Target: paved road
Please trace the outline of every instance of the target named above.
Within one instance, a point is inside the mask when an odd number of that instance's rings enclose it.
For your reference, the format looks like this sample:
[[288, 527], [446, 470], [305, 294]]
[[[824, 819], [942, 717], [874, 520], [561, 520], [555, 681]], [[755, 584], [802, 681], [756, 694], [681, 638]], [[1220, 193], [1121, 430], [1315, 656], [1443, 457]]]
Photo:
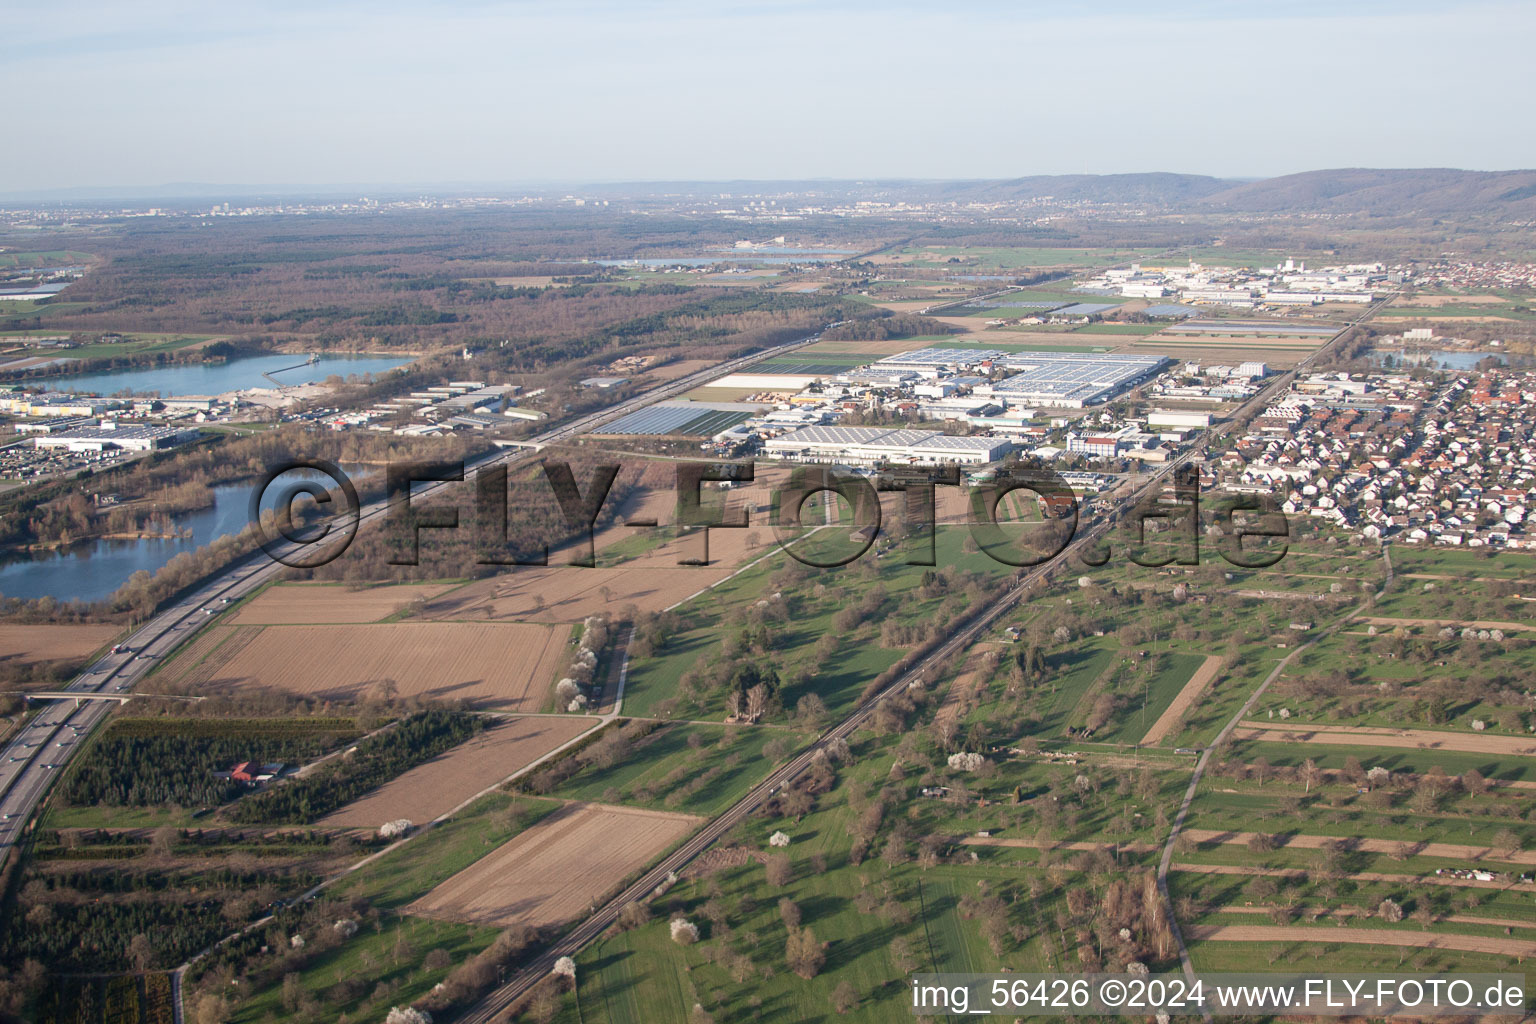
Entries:
[[[108, 654], [100, 659], [63, 689], [83, 693], [129, 693], [160, 660], [219, 615], [225, 605], [234, 603], [279, 576], [285, 569], [263, 553], [259, 551], [238, 561], [144, 623], [124, 643], [129, 652]], [[48, 704], [0, 752], [0, 858], [16, 844], [29, 817], [90, 730], [106, 716], [112, 702], [60, 700]], [[733, 359], [662, 385], [610, 407], [580, 417], [527, 440], [526, 445], [541, 446], [567, 440], [652, 403], [678, 395], [722, 375], [819, 341], [819, 334]], [[469, 468], [514, 464], [536, 458], [536, 451], [527, 447], [497, 451], [469, 464]], [[359, 531], [379, 520], [388, 508], [382, 499], [360, 510]], [[413, 492], [413, 498], [427, 497], [463, 483], [428, 484]], [[335, 541], [323, 541], [317, 547], [322, 549]]]

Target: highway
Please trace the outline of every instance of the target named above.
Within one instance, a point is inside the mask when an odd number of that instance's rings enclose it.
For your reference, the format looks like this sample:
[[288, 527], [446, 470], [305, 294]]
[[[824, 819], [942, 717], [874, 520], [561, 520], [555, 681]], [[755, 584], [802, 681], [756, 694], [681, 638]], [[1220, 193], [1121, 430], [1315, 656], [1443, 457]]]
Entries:
[[[457, 1020], [467, 1024], [491, 1024], [508, 1011], [551, 971], [558, 957], [573, 956], [611, 926], [627, 904], [645, 898], [669, 877], [740, 824], [783, 787], [809, 768], [818, 751], [835, 739], [850, 737], [873, 713], [883, 700], [919, 681], [928, 671], [957, 665], [960, 652], [1021, 601], [1039, 583], [1119, 522], [1113, 513], [1087, 526], [1055, 557], [1020, 574], [1010, 587], [906, 672], [859, 706], [810, 746], [756, 785], [734, 805], [712, 820], [623, 891], [596, 910]], [[1291, 370], [1276, 376], [1219, 428], [1208, 430], [1189, 448], [1145, 480], [1126, 505], [1158, 495], [1166, 478], [1202, 455], [1215, 440], [1229, 433], [1235, 421], [1264, 407], [1352, 327], [1362, 323], [1389, 301], [1390, 297], [1367, 309]], [[1175, 935], [1186, 961], [1188, 955], [1175, 921]], [[1166, 901], [1165, 881], [1158, 879]]]
[[[115, 694], [129, 692], [168, 654], [238, 601], [282, 574], [286, 568], [260, 550], [237, 561], [143, 623], [120, 646], [128, 650], [104, 655], [62, 689], [66, 692]], [[44, 706], [0, 752], [0, 859], [19, 841], [26, 822], [87, 735], [108, 714], [112, 702], [59, 700]], [[718, 377], [816, 342], [819, 333], [720, 363], [649, 390], [610, 407], [584, 415], [522, 442], [525, 447], [498, 450], [468, 464], [467, 469], [522, 463], [536, 458], [539, 447], [568, 440], [652, 403], [674, 397]], [[359, 531], [386, 513], [387, 502], [381, 499], [359, 510]], [[422, 485], [412, 492], [415, 500], [467, 485], [447, 482]], [[310, 546], [304, 552], [322, 550], [338, 541], [337, 535]], [[301, 546], [283, 545], [277, 553], [295, 553]]]

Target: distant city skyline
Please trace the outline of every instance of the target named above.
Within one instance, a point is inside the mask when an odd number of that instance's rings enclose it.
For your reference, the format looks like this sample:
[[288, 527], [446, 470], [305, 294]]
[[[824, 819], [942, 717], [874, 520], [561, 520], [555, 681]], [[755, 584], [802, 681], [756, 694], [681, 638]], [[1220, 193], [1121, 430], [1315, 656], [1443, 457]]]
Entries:
[[1536, 145], [1513, 111], [1536, 82], [1528, 57], [1536, 38], [1536, 7], [1504, 0], [1445, 9], [1424, 2], [1328, 4], [1307, 0], [1260, 12], [1195, 1], [1157, 12], [1116, 0], [1080, 13], [1045, 4], [812, 3], [788, 0], [733, 4], [678, 0], [548, 5], [461, 0], [430, 9], [272, 0], [225, 10], [165, 0], [129, 6], [68, 0], [7, 13], [8, 51], [0, 81], [9, 96], [7, 160], [0, 164], [0, 195], [112, 186], [127, 194], [173, 183], [322, 186], [369, 182], [375, 186], [753, 180], [962, 179], [1161, 170], [1246, 179], [1349, 166], [1495, 169], [1536, 168]]

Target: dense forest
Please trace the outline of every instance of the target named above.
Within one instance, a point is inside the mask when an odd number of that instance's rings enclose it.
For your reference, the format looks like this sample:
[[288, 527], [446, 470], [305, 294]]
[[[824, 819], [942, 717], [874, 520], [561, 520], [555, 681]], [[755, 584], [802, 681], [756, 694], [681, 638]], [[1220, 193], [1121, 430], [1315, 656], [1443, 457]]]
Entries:
[[234, 764], [245, 761], [286, 763], [290, 767], [316, 758], [361, 735], [352, 719], [295, 718], [286, 720], [138, 718], [118, 718], [94, 742], [91, 756], [79, 759], [63, 790], [64, 798], [73, 805], [213, 807], [231, 800], [247, 790], [244, 784], [215, 776], [215, 772], [227, 773]]

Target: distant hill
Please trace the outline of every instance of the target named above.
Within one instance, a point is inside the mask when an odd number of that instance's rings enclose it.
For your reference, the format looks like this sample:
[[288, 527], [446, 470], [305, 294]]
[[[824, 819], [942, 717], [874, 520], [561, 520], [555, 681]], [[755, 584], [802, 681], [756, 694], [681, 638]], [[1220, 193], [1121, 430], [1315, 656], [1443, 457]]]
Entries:
[[1361, 213], [1388, 216], [1450, 216], [1470, 214], [1489, 214], [1501, 217], [1536, 217], [1536, 170], [1484, 172], [1449, 169], [1370, 169], [1353, 168], [1305, 172], [1241, 184], [1205, 195], [1197, 205], [1208, 209], [1258, 213], [1271, 212]]
[[990, 181], [913, 183], [913, 187], [932, 198], [996, 202], [1048, 197], [1063, 201], [1160, 206], [1172, 210], [1245, 213], [1315, 213], [1434, 217], [1489, 215], [1502, 219], [1536, 218], [1536, 170], [1485, 172], [1450, 169], [1367, 169], [1354, 168], [1311, 171], [1267, 179], [1245, 181], [1175, 173], [1034, 176]]
[[936, 180], [932, 179], [665, 181], [527, 185], [444, 183], [433, 185], [223, 185], [192, 183], [147, 187], [65, 189], [31, 196], [0, 195], [0, 202], [47, 199], [85, 204], [110, 197], [135, 198], [141, 203], [177, 197], [186, 200], [270, 201], [273, 197], [306, 198], [365, 195], [383, 199], [419, 195], [564, 193], [671, 201], [686, 196], [805, 194], [848, 200], [1014, 203], [1049, 199], [1056, 202], [1119, 205], [1188, 213], [1330, 214], [1428, 218], [1492, 217], [1497, 220], [1536, 220], [1536, 169], [1486, 172], [1451, 169], [1377, 169], [1349, 168], [1302, 172], [1269, 179], [1249, 180], [1166, 172], [1111, 174], [1035, 175], [1009, 179]]

